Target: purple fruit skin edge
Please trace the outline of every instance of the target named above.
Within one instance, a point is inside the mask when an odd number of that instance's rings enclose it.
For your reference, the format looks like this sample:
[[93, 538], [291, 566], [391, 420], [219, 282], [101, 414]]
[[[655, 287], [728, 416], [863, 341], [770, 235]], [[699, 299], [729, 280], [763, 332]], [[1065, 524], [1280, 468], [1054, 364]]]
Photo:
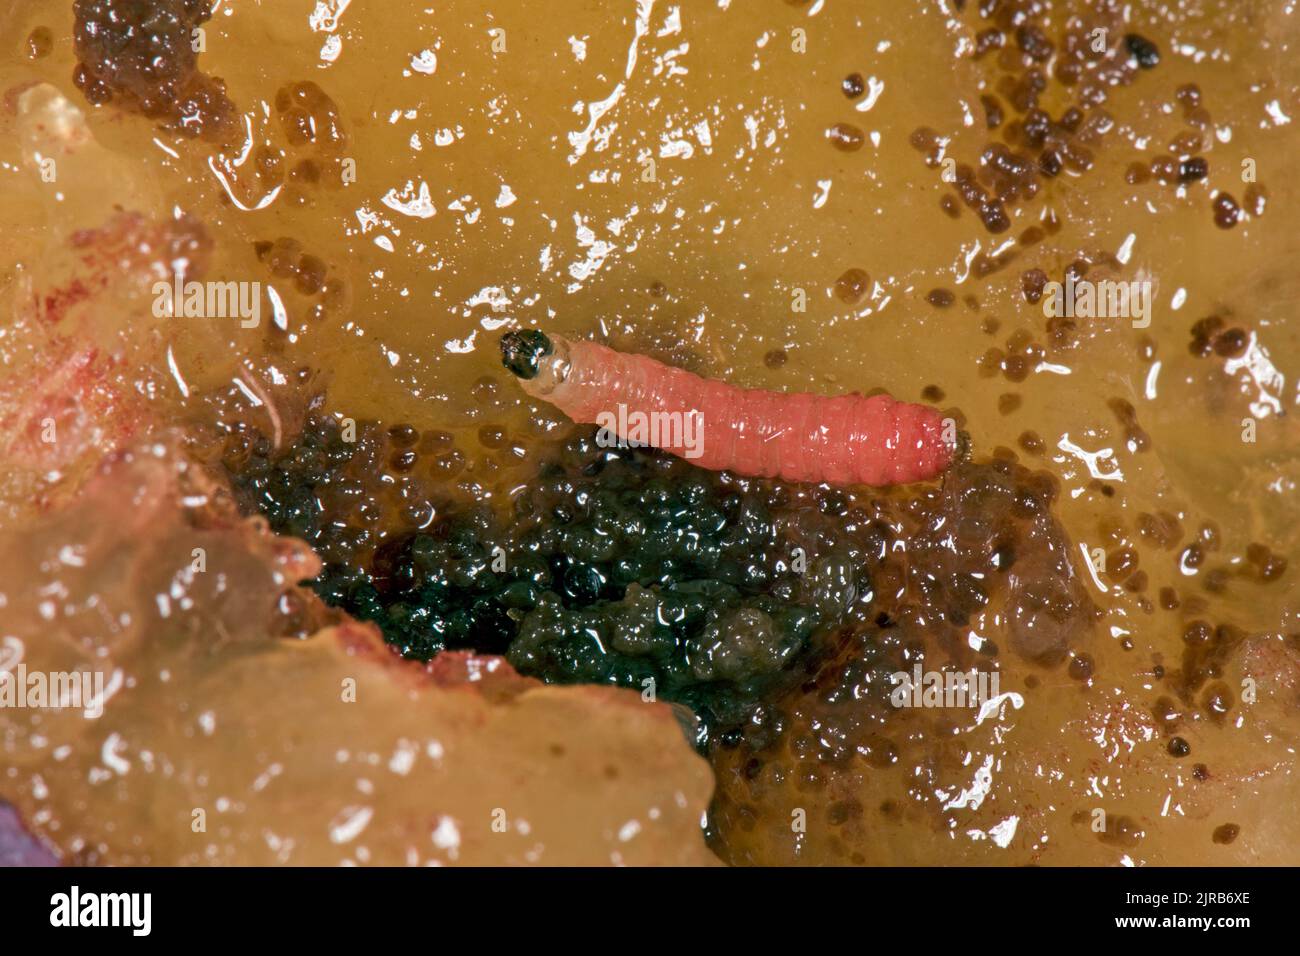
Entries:
[[16, 810], [8, 804], [0, 802], [0, 867], [51, 867], [59, 865], [58, 860], [24, 829]]

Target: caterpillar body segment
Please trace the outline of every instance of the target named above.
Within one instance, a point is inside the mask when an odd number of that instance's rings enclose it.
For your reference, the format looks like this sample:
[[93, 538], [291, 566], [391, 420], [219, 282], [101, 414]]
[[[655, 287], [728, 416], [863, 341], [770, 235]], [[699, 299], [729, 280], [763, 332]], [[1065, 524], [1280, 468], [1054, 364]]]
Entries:
[[944, 472], [968, 441], [931, 406], [896, 401], [891, 396], [849, 394], [834, 397], [743, 388], [700, 376], [641, 355], [620, 352], [600, 344], [525, 330], [506, 334], [502, 340], [503, 364], [517, 376], [524, 391], [557, 407], [574, 421], [610, 427], [621, 439], [648, 443], [710, 470], [729, 470], [748, 477], [776, 477], [795, 482], [882, 486], [932, 479]]

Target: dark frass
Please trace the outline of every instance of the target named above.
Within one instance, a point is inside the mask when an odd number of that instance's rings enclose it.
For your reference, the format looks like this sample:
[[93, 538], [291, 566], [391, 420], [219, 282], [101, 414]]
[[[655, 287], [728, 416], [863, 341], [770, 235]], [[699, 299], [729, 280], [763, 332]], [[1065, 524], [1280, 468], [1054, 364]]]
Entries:
[[1155, 43], [1136, 33], [1130, 33], [1125, 36], [1125, 43], [1128, 51], [1142, 69], [1151, 69], [1158, 65], [1160, 58], [1159, 50]]
[[617, 684], [691, 707], [699, 718], [699, 744], [706, 746], [712, 732], [744, 722], [759, 700], [791, 679], [792, 666], [818, 627], [837, 625], [871, 598], [862, 546], [838, 532], [844, 495], [830, 490], [791, 498], [788, 486], [707, 473], [653, 451], [600, 448], [590, 433], [565, 443], [503, 516], [484, 506], [443, 501], [427, 529], [383, 536], [365, 518], [387, 505], [364, 479], [385, 468], [390, 440], [371, 427], [354, 443], [343, 442], [333, 421], [313, 420], [298, 444], [273, 456], [263, 438], [227, 464], [244, 507], [264, 514], [275, 531], [299, 536], [313, 545], [328, 563], [313, 587], [326, 602], [379, 626], [387, 640], [409, 658], [425, 661], [446, 647], [505, 654], [519, 671], [553, 682]]

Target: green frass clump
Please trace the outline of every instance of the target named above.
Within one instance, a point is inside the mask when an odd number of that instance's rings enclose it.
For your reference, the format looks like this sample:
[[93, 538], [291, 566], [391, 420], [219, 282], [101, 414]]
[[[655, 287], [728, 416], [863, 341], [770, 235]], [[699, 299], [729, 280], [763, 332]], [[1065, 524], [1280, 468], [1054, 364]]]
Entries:
[[698, 744], [706, 748], [713, 734], [742, 724], [762, 698], [797, 678], [794, 664], [818, 628], [836, 626], [872, 601], [865, 548], [880, 549], [870, 536], [840, 534], [846, 498], [831, 489], [802, 489], [708, 473], [656, 451], [600, 447], [591, 432], [563, 444], [502, 514], [484, 505], [444, 503], [426, 528], [379, 539], [330, 509], [364, 509], [366, 496], [345, 453], [385, 460], [361, 442], [348, 447], [326, 428], [273, 459], [252, 455], [253, 467], [231, 471], [244, 503], [265, 514], [275, 530], [298, 535], [319, 548], [328, 565], [313, 585], [324, 600], [380, 627], [386, 639], [411, 659], [426, 660], [447, 647], [505, 654], [518, 671], [552, 682], [617, 684], [691, 707], [698, 718]]

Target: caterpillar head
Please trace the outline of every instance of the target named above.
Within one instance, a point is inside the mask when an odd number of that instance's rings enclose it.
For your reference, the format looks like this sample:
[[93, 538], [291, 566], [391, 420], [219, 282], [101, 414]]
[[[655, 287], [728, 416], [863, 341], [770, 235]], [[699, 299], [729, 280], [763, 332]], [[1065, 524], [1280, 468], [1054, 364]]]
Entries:
[[501, 338], [502, 364], [518, 378], [529, 380], [536, 378], [542, 369], [542, 360], [553, 352], [553, 346], [549, 338], [539, 330], [531, 329], [508, 332]]

